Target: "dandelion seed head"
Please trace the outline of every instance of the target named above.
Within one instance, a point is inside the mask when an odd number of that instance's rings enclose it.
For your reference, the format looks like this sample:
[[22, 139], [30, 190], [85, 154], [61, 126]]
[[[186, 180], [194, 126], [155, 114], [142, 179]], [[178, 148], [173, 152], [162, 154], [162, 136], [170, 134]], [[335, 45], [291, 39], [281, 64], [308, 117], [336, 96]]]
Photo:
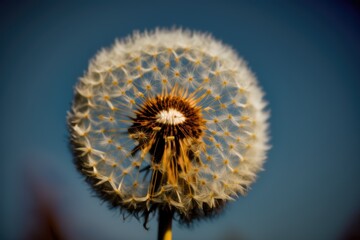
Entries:
[[100, 51], [91, 62], [87, 71], [75, 87], [75, 95], [71, 110], [68, 115], [68, 122], [76, 164], [99, 195], [113, 205], [138, 217], [144, 216], [146, 222], [149, 214], [159, 208], [166, 208], [176, 213], [182, 222], [190, 223], [194, 220], [218, 214], [226, 202], [246, 193], [250, 185], [255, 181], [257, 172], [262, 169], [268, 147], [267, 121], [268, 115], [264, 110], [266, 104], [263, 99], [263, 94], [256, 79], [242, 59], [230, 48], [206, 34], [180, 30], [156, 30], [152, 32], [135, 33], [127, 39], [118, 41], [111, 47]]

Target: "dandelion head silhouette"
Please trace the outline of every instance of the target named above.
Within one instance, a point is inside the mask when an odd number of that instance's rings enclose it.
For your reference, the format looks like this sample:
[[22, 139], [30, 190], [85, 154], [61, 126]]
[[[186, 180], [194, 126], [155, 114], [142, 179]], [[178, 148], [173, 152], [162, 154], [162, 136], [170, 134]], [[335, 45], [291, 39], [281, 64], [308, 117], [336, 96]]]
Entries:
[[176, 30], [159, 30], [143, 33], [135, 33], [127, 39], [118, 41], [111, 47], [100, 51], [90, 63], [88, 70], [75, 86], [75, 95], [71, 110], [68, 115], [70, 137], [76, 165], [99, 195], [114, 207], [118, 207], [125, 213], [144, 218], [146, 224], [149, 214], [158, 209], [166, 209], [173, 212], [182, 223], [190, 223], [194, 220], [217, 215], [226, 202], [246, 193], [249, 186], [255, 180], [257, 172], [261, 169], [268, 149], [267, 122], [268, 115], [264, 110], [263, 94], [254, 76], [245, 63], [233, 50], [206, 34], [174, 29]]

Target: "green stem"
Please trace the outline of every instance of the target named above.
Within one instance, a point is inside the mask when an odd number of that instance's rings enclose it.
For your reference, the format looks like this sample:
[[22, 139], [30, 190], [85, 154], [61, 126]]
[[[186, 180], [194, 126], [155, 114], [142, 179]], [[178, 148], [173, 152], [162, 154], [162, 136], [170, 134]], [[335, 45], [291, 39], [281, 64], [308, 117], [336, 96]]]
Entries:
[[172, 221], [173, 213], [170, 211], [162, 209], [159, 209], [159, 216], [158, 235], [158, 240], [171, 240], [172, 238]]

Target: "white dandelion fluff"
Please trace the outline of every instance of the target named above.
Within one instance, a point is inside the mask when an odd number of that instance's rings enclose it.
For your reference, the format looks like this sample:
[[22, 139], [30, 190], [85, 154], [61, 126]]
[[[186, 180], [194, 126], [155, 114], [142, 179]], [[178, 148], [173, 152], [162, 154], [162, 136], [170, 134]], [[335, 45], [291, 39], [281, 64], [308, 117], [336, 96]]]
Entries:
[[68, 115], [68, 121], [76, 164], [99, 195], [113, 205], [138, 217], [144, 216], [146, 221], [150, 213], [158, 209], [169, 211], [185, 223], [216, 214], [226, 202], [246, 193], [250, 184], [254, 182], [257, 173], [262, 167], [268, 147], [267, 122], [268, 114], [263, 110], [266, 105], [263, 99], [263, 94], [254, 76], [245, 63], [232, 49], [206, 34], [180, 30], [155, 30], [154, 32], [136, 33], [125, 40], [118, 41], [110, 48], [101, 50], [91, 62], [87, 71], [76, 86], [72, 108]]

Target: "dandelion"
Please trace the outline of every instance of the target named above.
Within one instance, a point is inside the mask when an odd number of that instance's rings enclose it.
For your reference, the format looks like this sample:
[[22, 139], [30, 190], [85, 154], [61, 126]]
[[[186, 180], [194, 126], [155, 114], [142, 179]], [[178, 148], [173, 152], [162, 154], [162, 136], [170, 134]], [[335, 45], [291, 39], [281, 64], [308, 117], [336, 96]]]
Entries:
[[101, 50], [91, 62], [88, 70], [76, 86], [72, 108], [68, 115], [68, 122], [71, 135], [71, 142], [77, 167], [101, 198], [107, 201], [114, 207], [119, 207], [121, 211], [139, 218], [143, 217], [145, 227], [151, 213], [159, 212], [159, 239], [171, 233], [171, 218], [177, 219], [182, 223], [189, 224], [195, 220], [217, 215], [228, 201], [245, 194], [262, 166], [268, 149], [267, 122], [268, 115], [264, 110], [266, 104], [263, 100], [263, 94], [254, 76], [240, 57], [231, 49], [208, 35], [184, 30], [156, 30], [152, 32], [136, 33], [125, 40], [118, 41], [110, 48]]

